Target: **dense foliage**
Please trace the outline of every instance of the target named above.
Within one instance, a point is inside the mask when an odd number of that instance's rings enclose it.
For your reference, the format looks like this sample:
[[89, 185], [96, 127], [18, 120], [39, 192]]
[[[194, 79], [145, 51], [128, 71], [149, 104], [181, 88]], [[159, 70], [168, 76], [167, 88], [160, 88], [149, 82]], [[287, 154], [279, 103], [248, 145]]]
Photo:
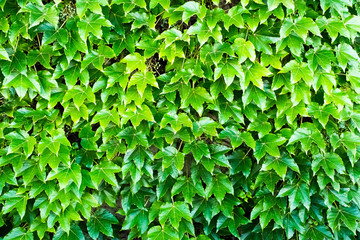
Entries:
[[0, 239], [127, 239], [235, 239], [354, 239], [359, 237], [360, 227], [360, 74], [359, 65], [360, 41], [360, 3], [356, 0], [252, 0], [231, 1], [109, 0], [0, 0]]

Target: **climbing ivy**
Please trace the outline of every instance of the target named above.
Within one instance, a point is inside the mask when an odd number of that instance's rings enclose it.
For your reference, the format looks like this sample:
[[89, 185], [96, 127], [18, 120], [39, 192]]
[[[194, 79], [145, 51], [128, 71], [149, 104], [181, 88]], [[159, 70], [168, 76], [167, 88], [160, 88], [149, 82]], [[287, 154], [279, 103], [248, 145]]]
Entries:
[[192, 0], [0, 0], [0, 239], [53, 239], [57, 240], [112, 239], [184, 240], [229, 239], [358, 239], [360, 230], [360, 72], [359, 68], [360, 38], [360, 4], [358, 0]]

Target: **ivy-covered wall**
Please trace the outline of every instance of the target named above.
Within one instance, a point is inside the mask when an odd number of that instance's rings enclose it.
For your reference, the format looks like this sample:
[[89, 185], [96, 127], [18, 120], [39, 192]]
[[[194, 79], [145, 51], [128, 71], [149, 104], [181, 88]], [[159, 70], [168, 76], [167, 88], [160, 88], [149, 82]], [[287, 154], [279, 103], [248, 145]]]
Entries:
[[193, 0], [0, 0], [0, 239], [51, 239], [60, 240], [109, 239], [177, 240], [264, 239], [359, 239], [360, 203], [360, 73], [359, 64], [360, 42], [360, 2], [356, 0]]

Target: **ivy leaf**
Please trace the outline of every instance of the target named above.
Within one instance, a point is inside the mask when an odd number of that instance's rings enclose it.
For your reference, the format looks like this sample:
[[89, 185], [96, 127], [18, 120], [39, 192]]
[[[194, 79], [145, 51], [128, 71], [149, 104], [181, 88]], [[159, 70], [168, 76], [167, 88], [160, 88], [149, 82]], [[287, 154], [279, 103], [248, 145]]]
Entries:
[[57, 9], [48, 5], [45, 7], [40, 5], [40, 6], [33, 3], [28, 3], [22, 10], [30, 13], [30, 28], [40, 24], [45, 19], [54, 26], [56, 26], [58, 22], [59, 17], [58, 16]]
[[[1, 196], [1, 200], [5, 200], [5, 203], [1, 211], [5, 214], [10, 212], [11, 210], [16, 209], [16, 210], [19, 214], [21, 218], [21, 219], [25, 216], [26, 210], [27, 202], [29, 198], [27, 193], [23, 194], [21, 193], [17, 193], [16, 190], [11, 190]], [[18, 230], [14, 232], [17, 232], [19, 236], [20, 235]]]
[[59, 183], [60, 189], [62, 189], [69, 185], [72, 181], [73, 182], [79, 187], [80, 187], [82, 179], [81, 168], [78, 164], [71, 164], [71, 166], [67, 166], [61, 165], [56, 169], [51, 171], [47, 176], [47, 180], [50, 180], [57, 179]]
[[191, 143], [192, 144], [186, 143], [183, 149], [183, 151], [186, 155], [187, 154], [191, 152], [193, 154], [194, 158], [197, 162], [199, 162], [203, 156], [209, 158], [211, 157], [209, 149], [207, 145], [204, 141], [195, 141]]
[[262, 77], [266, 77], [272, 74], [268, 69], [262, 66], [257, 62], [255, 62], [255, 63], [245, 68], [244, 73], [245, 73], [244, 82], [242, 85], [242, 89], [246, 89], [248, 86], [251, 81], [257, 88], [263, 89], [263, 82]]
[[187, 2], [181, 6], [175, 9], [175, 11], [179, 11], [182, 12], [182, 18], [183, 22], [188, 22], [189, 19], [194, 15], [196, 15], [201, 19], [205, 16], [206, 12], [206, 8], [204, 8], [197, 2], [193, 1], [189, 1]]
[[139, 229], [142, 234], [145, 233], [148, 227], [149, 221], [148, 217], [148, 213], [146, 210], [142, 209], [136, 209], [134, 210], [130, 210], [121, 228], [126, 230], [134, 228], [136, 226], [138, 226]]
[[102, 11], [101, 6], [105, 6], [109, 4], [108, 3], [107, 0], [99, 0], [101, 1], [95, 0], [81, 0], [76, 2], [76, 8], [78, 16], [81, 18], [83, 17], [88, 9], [97, 14], [102, 14]]
[[153, 8], [157, 6], [158, 4], [162, 6], [163, 7], [165, 11], [169, 11], [168, 10], [170, 7], [170, 0], [151, 0], [150, 3], [150, 8]]
[[16, 152], [18, 149], [22, 148], [27, 157], [29, 157], [32, 153], [36, 144], [36, 139], [32, 136], [28, 136], [30, 135], [26, 132], [22, 130], [18, 131], [20, 132], [11, 132], [5, 136], [6, 139], [11, 140], [11, 143], [8, 149], [8, 154]]
[[6, 50], [1, 46], [0, 47], [0, 59], [11, 61]]
[[244, 142], [250, 147], [253, 148], [255, 148], [255, 142], [253, 138], [250, 133], [246, 132], [242, 132], [240, 133], [238, 129], [237, 130], [234, 126], [232, 127], [228, 127], [221, 131], [222, 132], [218, 135], [220, 139], [229, 138], [231, 142], [231, 144], [233, 148], [234, 149], [238, 147]]
[[296, 130], [289, 140], [288, 145], [292, 144], [295, 142], [300, 141], [305, 151], [309, 151], [311, 143], [313, 142], [323, 151], [325, 151], [325, 144], [321, 134], [314, 126], [310, 124], [306, 124], [305, 126]]
[[[145, 57], [142, 56], [138, 53], [133, 53], [135, 54], [130, 54], [128, 55], [123, 59], [120, 61], [126, 63], [128, 73], [130, 73], [135, 70], [138, 69], [143, 72], [145, 72], [147, 67], [145, 63], [146, 61]], [[151, 75], [151, 72], [150, 73]]]
[[85, 57], [81, 63], [81, 70], [86, 69], [89, 64], [92, 63], [97, 69], [102, 70], [102, 67], [105, 62], [105, 59], [110, 59], [116, 56], [115, 55], [115, 54], [111, 47], [101, 45], [96, 53], [95, 51], [90, 51]]
[[110, 3], [112, 4], [123, 4], [123, 6], [125, 13], [129, 13], [135, 6], [139, 6], [141, 8], [146, 8], [146, 4], [145, 0], [136, 0], [132, 1], [124, 0], [115, 0]]
[[252, 42], [246, 40], [242, 38], [236, 38], [234, 42], [231, 46], [236, 54], [239, 56], [239, 60], [241, 63], [245, 61], [247, 58], [251, 60], [253, 62], [255, 62], [256, 57], [255, 48]]
[[342, 222], [355, 234], [357, 226], [357, 220], [358, 220], [360, 216], [360, 212], [358, 208], [359, 207], [354, 206], [348, 207], [344, 207], [340, 206], [339, 208], [332, 207], [331, 209], [328, 209], [327, 214], [328, 221], [331, 228], [336, 233], [339, 229], [340, 223]]
[[301, 233], [303, 233], [305, 230], [302, 223], [301, 222], [299, 215], [296, 211], [292, 211], [287, 213], [286, 214], [283, 222], [287, 238], [290, 239], [294, 234], [294, 230], [296, 230]]
[[110, 161], [101, 161], [101, 163], [93, 167], [90, 173], [91, 179], [94, 183], [97, 188], [103, 180], [114, 186], [118, 185], [115, 174], [121, 171], [121, 168], [115, 164]]
[[165, 115], [161, 121], [160, 125], [162, 128], [166, 126], [169, 123], [176, 132], [178, 131], [184, 126], [192, 128], [193, 126], [191, 121], [187, 114], [183, 113], [178, 114], [178, 115], [174, 113], [169, 113]]
[[309, 210], [311, 202], [309, 193], [309, 189], [306, 184], [303, 181], [302, 183], [292, 184], [288, 184], [283, 187], [279, 192], [277, 196], [278, 197], [282, 197], [287, 196], [289, 197], [289, 201], [290, 211], [292, 211], [301, 203], [305, 208]]
[[331, 115], [336, 118], [339, 118], [339, 112], [335, 107], [334, 105], [330, 104], [322, 106], [321, 107], [318, 103], [314, 102], [315, 103], [311, 103], [307, 109], [308, 113], [318, 119], [324, 128], [325, 128], [326, 125], [328, 121], [330, 115]]
[[275, 134], [267, 134], [260, 139], [256, 141], [256, 143], [254, 153], [255, 158], [259, 161], [262, 157], [264, 157], [266, 153], [270, 154], [272, 156], [276, 157], [280, 157], [280, 153], [278, 147], [279, 146], [283, 144], [286, 140], [284, 137], [273, 135]]
[[127, 127], [118, 134], [119, 137], [125, 139], [129, 149], [133, 149], [135, 146], [139, 144], [143, 146], [148, 146], [148, 142], [146, 136], [143, 132], [137, 132], [134, 128], [130, 127]]
[[285, 178], [287, 170], [288, 167], [294, 171], [300, 173], [299, 167], [298, 166], [294, 160], [285, 154], [281, 154], [283, 155], [280, 157], [275, 157], [267, 155], [265, 158], [265, 161], [262, 166], [261, 170], [265, 171], [269, 171], [270, 169], [274, 169], [277, 174], [283, 179]]
[[185, 177], [181, 177], [183, 178], [178, 179], [175, 184], [172, 188], [171, 193], [172, 196], [174, 196], [180, 193], [184, 196], [185, 202], [191, 204], [192, 202], [193, 197], [197, 194], [201, 196], [205, 196], [205, 193], [203, 188], [199, 181], [195, 183], [189, 179]]
[[102, 38], [103, 31], [102, 33], [101, 27], [111, 27], [112, 25], [111, 23], [102, 16], [98, 14], [89, 14], [87, 17], [82, 19], [81, 21], [77, 22], [77, 25], [79, 29], [79, 33], [82, 40], [85, 42], [89, 34], [90, 33], [95, 34], [93, 35], [100, 39]]
[[48, 45], [46, 45], [39, 50], [33, 50], [28, 53], [27, 58], [27, 62], [29, 67], [33, 66], [36, 62], [40, 62], [43, 66], [50, 69], [52, 68], [50, 64], [50, 58], [53, 54], [53, 49]]
[[28, 231], [21, 227], [19, 227], [12, 229], [4, 238], [4, 240], [33, 240], [34, 238], [34, 236], [32, 232]]
[[100, 233], [100, 232], [106, 235], [106, 236], [113, 237], [113, 233], [112, 224], [116, 224], [119, 222], [118, 221], [111, 213], [104, 209], [97, 209], [93, 215], [92, 215], [87, 223], [87, 229], [89, 234], [93, 239], [97, 239]]
[[226, 193], [232, 194], [233, 196], [234, 192], [234, 189], [229, 179], [225, 174], [220, 173], [215, 175], [212, 179], [210, 183], [206, 188], [205, 191], [205, 195], [206, 195], [208, 199], [213, 193], [218, 202], [221, 203], [225, 197]]
[[304, 235], [309, 238], [314, 239], [329, 238], [333, 238], [333, 236], [332, 234], [326, 226], [322, 225], [319, 226], [311, 225], [309, 226], [308, 226], [306, 230]]
[[194, 108], [200, 115], [203, 111], [203, 103], [206, 102], [212, 102], [212, 99], [210, 95], [205, 88], [201, 87], [195, 87], [197, 88], [190, 89], [182, 99], [182, 103], [181, 107], [185, 107], [189, 106], [190, 103]]
[[292, 0], [269, 0], [267, 3], [269, 10], [270, 11], [272, 11], [276, 9], [279, 5], [281, 3], [287, 8], [294, 10], [295, 4], [294, 6], [294, 1]]
[[288, 36], [292, 31], [294, 32], [302, 38], [305, 43], [308, 33], [308, 31], [310, 31], [314, 34], [320, 36], [320, 31], [318, 27], [315, 23], [311, 18], [304, 17], [302, 18], [296, 18], [295, 21], [290, 20], [292, 19], [287, 18], [282, 25], [280, 31], [280, 36], [282, 39]]
[[118, 125], [119, 125], [120, 121], [119, 115], [115, 108], [111, 109], [113, 110], [107, 110], [103, 109], [96, 114], [93, 118], [91, 124], [93, 124], [99, 122], [104, 131], [105, 131], [105, 129], [108, 125], [110, 122], [110, 121]]
[[326, 18], [322, 16], [321, 16], [317, 18], [316, 22], [322, 32], [325, 28], [332, 40], [333, 43], [339, 34], [345, 36], [349, 38], [350, 36], [349, 32], [345, 26], [344, 22], [341, 20], [337, 18], [331, 17], [333, 18]]
[[201, 136], [204, 133], [212, 136], [216, 136], [217, 134], [216, 128], [221, 128], [219, 124], [213, 120], [208, 117], [203, 117], [198, 121], [193, 123], [193, 127], [194, 135], [197, 137]]
[[314, 172], [314, 174], [318, 172], [320, 168], [321, 167], [322, 167], [327, 175], [334, 181], [336, 180], [334, 178], [335, 170], [340, 173], [344, 173], [345, 171], [345, 167], [342, 160], [338, 154], [334, 153], [327, 153], [324, 155], [318, 154], [314, 155], [314, 161], [312, 161], [312, 169]]
[[349, 64], [349, 63], [357, 65], [358, 61], [359, 61], [359, 57], [356, 51], [348, 44], [344, 43], [340, 43], [336, 48], [335, 50], [336, 52], [336, 57], [339, 63], [339, 66], [345, 71], [347, 64]]
[[54, 235], [54, 240], [71, 240], [69, 239], [77, 240], [84, 240], [85, 238], [83, 233], [79, 226], [75, 224], [72, 224], [70, 228], [69, 234], [65, 231], [63, 229], [59, 228], [58, 229]]
[[171, 146], [165, 147], [162, 151], [155, 155], [155, 158], [163, 157], [162, 166], [164, 170], [172, 165], [173, 165], [180, 171], [181, 171], [184, 165], [184, 154], [181, 152], [180, 152], [175, 148]]
[[161, 211], [159, 217], [159, 222], [163, 227], [168, 220], [172, 226], [176, 229], [180, 228], [179, 227], [180, 222], [182, 218], [188, 220], [186, 221], [192, 222], [192, 220], [190, 212], [188, 205], [182, 202], [176, 202], [172, 203], [164, 203], [160, 208]]
[[331, 62], [335, 62], [335, 58], [334, 54], [331, 49], [324, 47], [323, 47], [315, 51], [315, 50], [312, 49], [306, 53], [306, 56], [309, 60], [309, 65], [314, 72], [316, 70], [318, 65], [322, 67], [325, 71], [329, 72], [331, 69]]
[[239, 5], [237, 5], [237, 6], [230, 9], [229, 9], [228, 13], [224, 15], [224, 19], [223, 20], [225, 28], [228, 30], [231, 25], [233, 25], [239, 28], [243, 28], [244, 26], [244, 20], [242, 14], [250, 12], [246, 9]]
[[226, 63], [220, 64], [216, 69], [215, 67], [214, 78], [215, 80], [219, 78], [222, 74], [223, 76], [227, 87], [229, 87], [232, 83], [233, 81], [235, 76], [239, 77], [240, 79], [244, 79], [244, 74], [237, 60], [233, 59], [230, 59], [225, 62]]
[[215, 40], [220, 43], [222, 43], [222, 35], [219, 26], [214, 27], [216, 28], [210, 29], [206, 22], [200, 22], [198, 21], [188, 29], [187, 34], [192, 35], [197, 35], [197, 38], [201, 46], [207, 42], [210, 37], [211, 37]]
[[159, 226], [154, 226], [148, 231], [148, 235], [149, 240], [160, 240], [165, 239], [174, 240], [178, 240], [179, 238], [175, 231], [170, 227], [168, 226], [164, 226], [163, 228]]
[[89, 86], [86, 88], [82, 86], [77, 85], [67, 91], [63, 99], [63, 102], [65, 102], [71, 99], [73, 99], [74, 104], [78, 110], [79, 110], [82, 105], [86, 99], [91, 102], [94, 102], [95, 104], [95, 96], [93, 92], [91, 87]]
[[29, 72], [25, 75], [21, 73], [14, 75], [8, 75], [5, 79], [3, 83], [4, 88], [5, 87], [14, 87], [16, 92], [20, 98], [24, 98], [29, 89], [32, 89], [38, 91], [36, 92], [40, 92], [40, 86], [38, 81], [38, 77], [36, 76], [34, 72]]
[[312, 83], [313, 79], [313, 74], [310, 69], [308, 65], [308, 64], [301, 62], [303, 63], [298, 63], [294, 60], [293, 60], [289, 62], [288, 62], [279, 73], [282, 73], [291, 72], [291, 82], [294, 83], [295, 83], [301, 80], [302, 79], [309, 85]]
[[331, 95], [331, 93], [333, 89], [333, 87], [337, 85], [337, 80], [336, 82], [335, 74], [331, 72], [329, 73], [328, 73], [321, 71], [316, 71], [314, 78], [313, 86], [316, 91], [322, 86], [323, 89], [327, 95]]
[[130, 80], [128, 84], [128, 87], [132, 87], [130, 86], [135, 85], [137, 86], [138, 93], [139, 91], [140, 96], [143, 96], [143, 94], [147, 85], [147, 84], [158, 88], [159, 87], [154, 75], [153, 74], [152, 72], [144, 70], [146, 71], [144, 72], [138, 72], [133, 75]]

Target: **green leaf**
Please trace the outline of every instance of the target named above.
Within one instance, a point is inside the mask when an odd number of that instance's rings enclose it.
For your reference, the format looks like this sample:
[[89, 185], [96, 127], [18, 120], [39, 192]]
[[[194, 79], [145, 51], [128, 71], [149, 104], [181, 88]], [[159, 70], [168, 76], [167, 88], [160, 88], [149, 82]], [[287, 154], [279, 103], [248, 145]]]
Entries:
[[234, 192], [234, 189], [232, 185], [232, 184], [227, 176], [221, 173], [215, 175], [212, 179], [210, 183], [206, 188], [205, 190], [205, 194], [208, 198], [213, 194], [220, 204], [222, 202], [225, 197], [226, 193], [232, 194], [233, 196]]
[[0, 59], [11, 61], [7, 52], [1, 45], [0, 48]]
[[340, 43], [336, 48], [335, 50], [336, 54], [336, 57], [339, 63], [339, 65], [343, 70], [344, 71], [349, 63], [353, 65], [357, 65], [359, 61], [359, 57], [356, 51], [348, 44], [344, 43]]
[[178, 179], [172, 188], [171, 193], [172, 197], [180, 193], [184, 196], [185, 202], [191, 204], [192, 202], [193, 197], [197, 194], [201, 196], [205, 196], [205, 193], [203, 188], [200, 182], [196, 182], [196, 183], [185, 177], [180, 177], [182, 178]]
[[88, 86], [87, 88], [77, 85], [67, 91], [63, 99], [63, 102], [65, 102], [71, 99], [73, 99], [74, 104], [77, 108], [79, 111], [79, 109], [83, 104], [85, 100], [86, 99], [91, 102], [95, 103], [95, 96], [93, 92], [91, 87]]
[[147, 84], [158, 88], [159, 87], [154, 75], [153, 74], [152, 72], [144, 70], [146, 71], [142, 72], [138, 72], [133, 75], [130, 80], [128, 84], [128, 87], [132, 87], [130, 86], [135, 85], [137, 86], [138, 93], [139, 91], [140, 96], [143, 96], [143, 94], [147, 85]]
[[200, 115], [203, 111], [203, 103], [206, 102], [212, 102], [212, 99], [210, 95], [205, 88], [201, 87], [195, 87], [197, 88], [189, 89], [189, 91], [185, 92], [186, 95], [182, 99], [182, 103], [181, 107], [185, 107], [189, 106], [189, 103]]
[[226, 63], [221, 64], [216, 68], [215, 69], [214, 74], [214, 78], [215, 80], [219, 78], [222, 74], [223, 76], [227, 87], [229, 87], [232, 83], [233, 81], [235, 76], [236, 76], [241, 79], [244, 79], [244, 74], [237, 60], [233, 59], [230, 59], [225, 62]]
[[179, 240], [179, 238], [175, 231], [170, 227], [168, 226], [161, 227], [159, 226], [154, 226], [149, 230], [147, 235], [149, 240], [161, 240], [165, 239], [174, 240]]
[[301, 80], [302, 79], [309, 85], [312, 83], [313, 79], [313, 74], [310, 69], [308, 65], [309, 64], [303, 63], [304, 62], [299, 63], [294, 60], [293, 60], [289, 62], [288, 62], [279, 73], [282, 73], [291, 72], [291, 82], [294, 83], [295, 83]]
[[270, 11], [272, 11], [278, 7], [281, 2], [286, 8], [288, 8], [294, 10], [295, 4], [294, 6], [294, 1], [292, 0], [269, 0], [267, 3], [269, 10]]
[[285, 154], [281, 154], [283, 155], [280, 157], [275, 157], [267, 155], [265, 158], [265, 161], [262, 166], [261, 170], [265, 171], [269, 171], [270, 169], [274, 169], [277, 174], [283, 179], [285, 178], [287, 170], [288, 167], [294, 171], [300, 173], [299, 167], [298, 166], [294, 160]]
[[228, 13], [223, 16], [224, 18], [223, 20], [225, 28], [228, 30], [230, 29], [228, 28], [232, 25], [236, 26], [238, 28], [243, 28], [244, 26], [244, 20], [242, 16], [242, 14], [250, 12], [245, 8], [244, 8], [240, 5], [236, 5], [238, 6], [233, 7], [230, 9], [229, 9]]
[[70, 229], [69, 234], [64, 231], [63, 229], [59, 228], [58, 229], [54, 235], [54, 240], [71, 240], [69, 239], [78, 240], [84, 240], [85, 238], [83, 233], [78, 225], [74, 224], [70, 226]]
[[175, 148], [171, 146], [169, 146], [165, 148], [160, 152], [159, 152], [155, 155], [155, 159], [156, 158], [162, 157], [163, 159], [162, 164], [162, 168], [165, 169], [173, 165], [180, 171], [181, 171], [184, 165], [184, 154], [181, 152], [180, 152]]
[[239, 147], [244, 141], [249, 147], [254, 148], [255, 148], [255, 142], [253, 138], [250, 133], [246, 132], [241, 132], [240, 134], [239, 130], [234, 127], [228, 127], [221, 131], [220, 135], [219, 133], [219, 138], [222, 139], [229, 138], [231, 142], [233, 149]]
[[67, 166], [61, 165], [57, 168], [49, 173], [46, 180], [50, 180], [57, 179], [59, 183], [60, 189], [64, 188], [73, 182], [79, 187], [80, 187], [82, 179], [81, 168], [78, 164], [71, 164], [71, 167]]
[[296, 129], [296, 130], [289, 140], [288, 145], [292, 144], [298, 141], [300, 141], [302, 146], [303, 147], [305, 151], [309, 151], [311, 143], [313, 142], [323, 151], [325, 151], [325, 143], [320, 132], [311, 124], [305, 124], [304, 127]]
[[78, 0], [80, 1], [76, 1], [76, 8], [78, 16], [81, 18], [83, 17], [88, 9], [97, 14], [102, 14], [102, 11], [101, 6], [105, 6], [108, 5], [108, 1], [106, 0], [84, 0]]
[[91, 33], [98, 38], [101, 39], [103, 33], [101, 28], [104, 27], [111, 27], [112, 25], [110, 22], [100, 15], [98, 14], [89, 14], [87, 17], [82, 19], [81, 21], [77, 22], [77, 25], [79, 29], [79, 34], [82, 40], [85, 42], [89, 35], [89, 33]]
[[191, 152], [194, 158], [197, 162], [199, 162], [203, 156], [209, 158], [211, 157], [209, 149], [207, 145], [204, 141], [195, 141], [191, 143], [192, 144], [186, 143], [183, 149], [183, 151], [186, 155], [187, 154]]
[[306, 57], [307, 57], [309, 61], [309, 65], [312, 70], [315, 71], [317, 68], [319, 66], [327, 72], [329, 72], [331, 69], [331, 63], [334, 62], [335, 62], [335, 58], [334, 54], [332, 50], [326, 47], [322, 47], [322, 48], [316, 50], [316, 51], [312, 49], [306, 53]]
[[185, 219], [190, 222], [192, 222], [192, 220], [189, 208], [187, 204], [182, 202], [176, 202], [172, 203], [164, 203], [160, 208], [159, 222], [163, 227], [168, 220], [172, 226], [176, 229], [178, 230], [181, 219]]
[[330, 114], [331, 115], [336, 118], [339, 118], [339, 112], [335, 107], [334, 105], [330, 104], [322, 106], [321, 107], [318, 103], [314, 102], [315, 103], [311, 103], [307, 109], [308, 113], [318, 119], [324, 128], [325, 128], [326, 125], [329, 119]]
[[296, 211], [292, 211], [287, 213], [286, 214], [283, 221], [284, 226], [287, 238], [289, 239], [292, 238], [295, 232], [294, 230], [297, 230], [298, 232], [303, 233], [305, 229], [304, 228], [299, 216], [299, 215]]
[[[21, 219], [25, 216], [27, 203], [28, 199], [29, 199], [28, 194], [17, 193], [16, 190], [11, 190], [1, 196], [1, 200], [5, 200], [5, 203], [1, 211], [5, 214], [10, 212], [11, 210], [16, 209], [16, 210], [19, 214], [21, 218]], [[21, 235], [18, 230], [16, 231], [18, 235]], [[24, 234], [27, 235], [29, 234]]]
[[349, 230], [350, 229], [354, 234], [356, 233], [357, 225], [357, 221], [360, 217], [360, 212], [358, 208], [359, 207], [354, 206], [348, 207], [344, 207], [340, 206], [339, 208], [332, 207], [330, 210], [329, 208], [327, 212], [327, 216], [329, 223], [329, 225], [334, 232], [336, 232], [341, 229], [340, 228], [340, 223], [343, 222]]
[[183, 22], [188, 22], [189, 19], [194, 15], [196, 15], [201, 19], [205, 16], [206, 12], [206, 8], [204, 8], [197, 2], [193, 1], [189, 1], [187, 2], [181, 6], [175, 9], [175, 11], [179, 11], [182, 12], [182, 18]]
[[3, 86], [8, 88], [10, 87], [14, 87], [16, 92], [20, 98], [24, 98], [29, 89], [35, 90], [40, 93], [40, 86], [38, 80], [38, 78], [34, 72], [27, 72], [25, 75], [21, 73], [20, 74], [12, 75], [8, 75], [5, 79], [3, 83]]
[[222, 35], [220, 30], [221, 30], [219, 26], [214, 27], [216, 28], [210, 29], [206, 22], [202, 22], [198, 21], [188, 29], [187, 34], [192, 35], [197, 35], [197, 38], [201, 46], [207, 42], [210, 37], [211, 37], [216, 41], [220, 43], [222, 43]]
[[279, 192], [277, 196], [277, 197], [281, 197], [288, 196], [289, 200], [289, 203], [290, 211], [292, 211], [299, 206], [300, 203], [307, 209], [309, 210], [311, 202], [310, 198], [309, 189], [307, 185], [303, 182], [302, 183], [292, 184], [288, 184], [283, 187]]
[[90, 173], [91, 179], [94, 183], [97, 188], [103, 180], [110, 184], [114, 186], [118, 186], [118, 183], [116, 179], [115, 173], [119, 173], [121, 170], [121, 168], [115, 164], [110, 161], [103, 160], [100, 164], [94, 166], [92, 169]]
[[28, 136], [30, 135], [26, 132], [22, 130], [21, 130], [17, 132], [11, 132], [5, 136], [6, 139], [11, 140], [11, 144], [10, 144], [8, 149], [8, 153], [12, 153], [17, 151], [18, 149], [22, 148], [27, 157], [28, 157], [33, 153], [34, 147], [36, 144], [36, 139], [32, 136]]
[[146, 135], [142, 132], [140, 132], [136, 131], [133, 127], [127, 127], [118, 134], [119, 137], [123, 139], [125, 139], [129, 149], [133, 149], [135, 146], [139, 144], [143, 146], [148, 146], [148, 143]]
[[147, 211], [143, 209], [136, 209], [134, 210], [130, 210], [128, 213], [122, 226], [123, 227], [121, 228], [126, 230], [134, 228], [136, 226], [138, 226], [139, 231], [140, 229], [141, 234], [144, 234], [146, 231], [148, 227], [149, 223], [148, 215], [148, 211]]
[[292, 19], [287, 18], [282, 25], [280, 31], [280, 36], [282, 39], [288, 36], [292, 32], [294, 32], [303, 39], [304, 43], [305, 42], [308, 35], [308, 31], [310, 31], [314, 34], [320, 36], [320, 31], [318, 27], [315, 23], [311, 18], [304, 17], [302, 18], [296, 18], [295, 21], [291, 20]]
[[273, 135], [275, 134], [267, 134], [260, 139], [256, 141], [256, 144], [254, 152], [254, 156], [258, 161], [265, 156], [266, 152], [272, 156], [276, 157], [280, 157], [280, 153], [278, 147], [279, 146], [283, 144], [286, 140], [284, 137]]
[[210, 118], [208, 117], [203, 117], [198, 121], [193, 123], [193, 128], [194, 134], [197, 138], [198, 137], [205, 133], [206, 134], [213, 136], [216, 136], [217, 134], [216, 128], [221, 128], [221, 126], [216, 122]]
[[34, 238], [33, 233], [25, 230], [25, 229], [21, 227], [19, 227], [12, 229], [4, 238], [4, 240], [33, 240]]
[[113, 237], [113, 233], [112, 224], [117, 224], [118, 220], [108, 211], [104, 209], [97, 209], [91, 216], [88, 222], [87, 223], [87, 229], [89, 234], [93, 239], [97, 239], [100, 233], [100, 232], [109, 237]]
[[251, 60], [253, 62], [255, 62], [256, 57], [255, 48], [252, 42], [246, 40], [242, 38], [237, 38], [231, 46], [236, 54], [239, 56], [239, 60], [241, 63], [245, 61], [247, 58]]
[[314, 161], [312, 161], [312, 169], [314, 172], [314, 174], [318, 172], [320, 169], [320, 167], [322, 167], [326, 174], [334, 181], [336, 180], [334, 178], [335, 170], [340, 173], [343, 174], [345, 171], [345, 167], [342, 160], [338, 154], [334, 153], [326, 153], [325, 155], [321, 155], [321, 154], [314, 155]]
[[240, 80], [242, 87], [242, 89], [246, 89], [249, 85], [250, 81], [251, 82], [257, 87], [261, 89], [263, 89], [263, 82], [262, 77], [266, 77], [272, 74], [268, 69], [262, 66], [257, 62], [253, 63], [255, 64], [249, 66], [245, 68], [244, 72], [245, 74], [244, 80], [243, 84], [241, 80]]

